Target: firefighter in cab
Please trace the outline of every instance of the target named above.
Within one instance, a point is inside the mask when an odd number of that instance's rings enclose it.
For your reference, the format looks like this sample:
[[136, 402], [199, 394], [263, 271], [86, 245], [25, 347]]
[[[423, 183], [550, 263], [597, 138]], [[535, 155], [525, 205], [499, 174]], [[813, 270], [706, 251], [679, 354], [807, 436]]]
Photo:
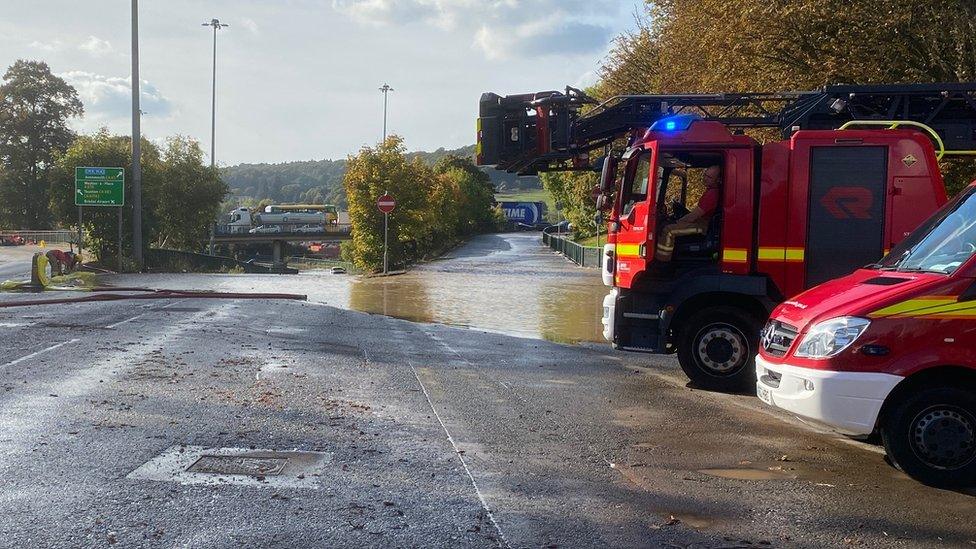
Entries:
[[662, 231], [656, 251], [656, 259], [661, 262], [670, 262], [674, 251], [675, 239], [682, 236], [703, 235], [707, 232], [710, 220], [717, 210], [720, 201], [722, 178], [721, 166], [713, 165], [706, 169], [703, 175], [703, 179], [706, 189], [695, 208], [672, 224], [665, 226]]

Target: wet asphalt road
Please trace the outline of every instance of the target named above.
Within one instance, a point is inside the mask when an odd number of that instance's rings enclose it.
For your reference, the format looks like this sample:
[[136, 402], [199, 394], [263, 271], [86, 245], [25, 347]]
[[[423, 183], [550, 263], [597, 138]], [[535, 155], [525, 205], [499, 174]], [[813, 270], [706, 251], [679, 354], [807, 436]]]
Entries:
[[[601, 346], [575, 347], [466, 329], [410, 322], [302, 302], [161, 300], [0, 309], [0, 528], [0, 546], [19, 547], [589, 547], [593, 546], [668, 547], [974, 546], [976, 498], [921, 486], [892, 469], [874, 448], [810, 430], [746, 397], [717, 395], [686, 388], [672, 359], [613, 353]], [[139, 473], [161, 455], [192, 454], [198, 448], [317, 452], [318, 466], [292, 478], [157, 474], [154, 481]]]

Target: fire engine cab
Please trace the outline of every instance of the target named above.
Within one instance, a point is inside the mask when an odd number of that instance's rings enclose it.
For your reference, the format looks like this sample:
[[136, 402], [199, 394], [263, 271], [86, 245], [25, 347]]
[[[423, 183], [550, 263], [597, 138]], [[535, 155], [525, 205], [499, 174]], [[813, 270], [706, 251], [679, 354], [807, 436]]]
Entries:
[[[976, 148], [976, 83], [896, 86], [831, 86], [818, 91], [775, 94], [659, 95], [621, 97], [599, 104], [578, 90], [503, 97], [493, 94], [482, 95], [478, 153], [478, 163], [525, 174], [551, 170], [601, 170], [598, 208], [608, 216], [603, 278], [611, 290], [604, 303], [604, 334], [617, 350], [677, 354], [681, 367], [698, 387], [740, 391], [753, 385], [760, 330], [772, 309], [790, 296], [878, 260], [947, 201], [937, 161], [944, 155]], [[784, 137], [761, 142], [744, 131], [765, 129], [766, 137], [778, 129]]]
[[934, 215], [880, 261], [847, 276], [813, 288], [779, 305], [764, 329], [757, 361], [757, 393], [763, 401], [850, 434], [866, 436], [879, 432], [890, 459], [905, 472], [923, 482], [938, 486], [976, 486], [976, 183]]

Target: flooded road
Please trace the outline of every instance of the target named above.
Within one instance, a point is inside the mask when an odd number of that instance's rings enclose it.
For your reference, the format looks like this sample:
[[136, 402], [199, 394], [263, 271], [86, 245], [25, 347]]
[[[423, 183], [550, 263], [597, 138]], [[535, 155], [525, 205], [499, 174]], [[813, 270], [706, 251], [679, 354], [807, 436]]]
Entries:
[[381, 278], [362, 278], [346, 275], [333, 275], [325, 271], [306, 271], [294, 276], [272, 275], [125, 275], [106, 278], [110, 284], [147, 286], [155, 288], [302, 293], [308, 295], [310, 301], [338, 307], [410, 320], [474, 328], [523, 337], [539, 338], [562, 343], [603, 342], [601, 323], [602, 301], [608, 290], [601, 282], [598, 270], [580, 268], [542, 245], [539, 233], [510, 233], [476, 237], [439, 260], [418, 267], [403, 275]]

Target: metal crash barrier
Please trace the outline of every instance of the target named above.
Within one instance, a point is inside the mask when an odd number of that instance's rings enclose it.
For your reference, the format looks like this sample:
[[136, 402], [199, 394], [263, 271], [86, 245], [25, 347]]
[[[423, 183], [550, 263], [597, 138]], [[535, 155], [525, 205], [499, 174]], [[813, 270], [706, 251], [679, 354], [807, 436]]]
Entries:
[[12, 231], [0, 231], [0, 243], [6, 242], [13, 237], [20, 237], [26, 243], [38, 243], [42, 242], [51, 243], [66, 243], [78, 245], [78, 231], [68, 230], [14, 230]]
[[543, 231], [543, 243], [548, 246], [553, 250], [563, 255], [581, 267], [596, 268], [601, 268], [601, 248], [585, 246], [579, 244], [565, 237], [551, 234], [547, 232]]

